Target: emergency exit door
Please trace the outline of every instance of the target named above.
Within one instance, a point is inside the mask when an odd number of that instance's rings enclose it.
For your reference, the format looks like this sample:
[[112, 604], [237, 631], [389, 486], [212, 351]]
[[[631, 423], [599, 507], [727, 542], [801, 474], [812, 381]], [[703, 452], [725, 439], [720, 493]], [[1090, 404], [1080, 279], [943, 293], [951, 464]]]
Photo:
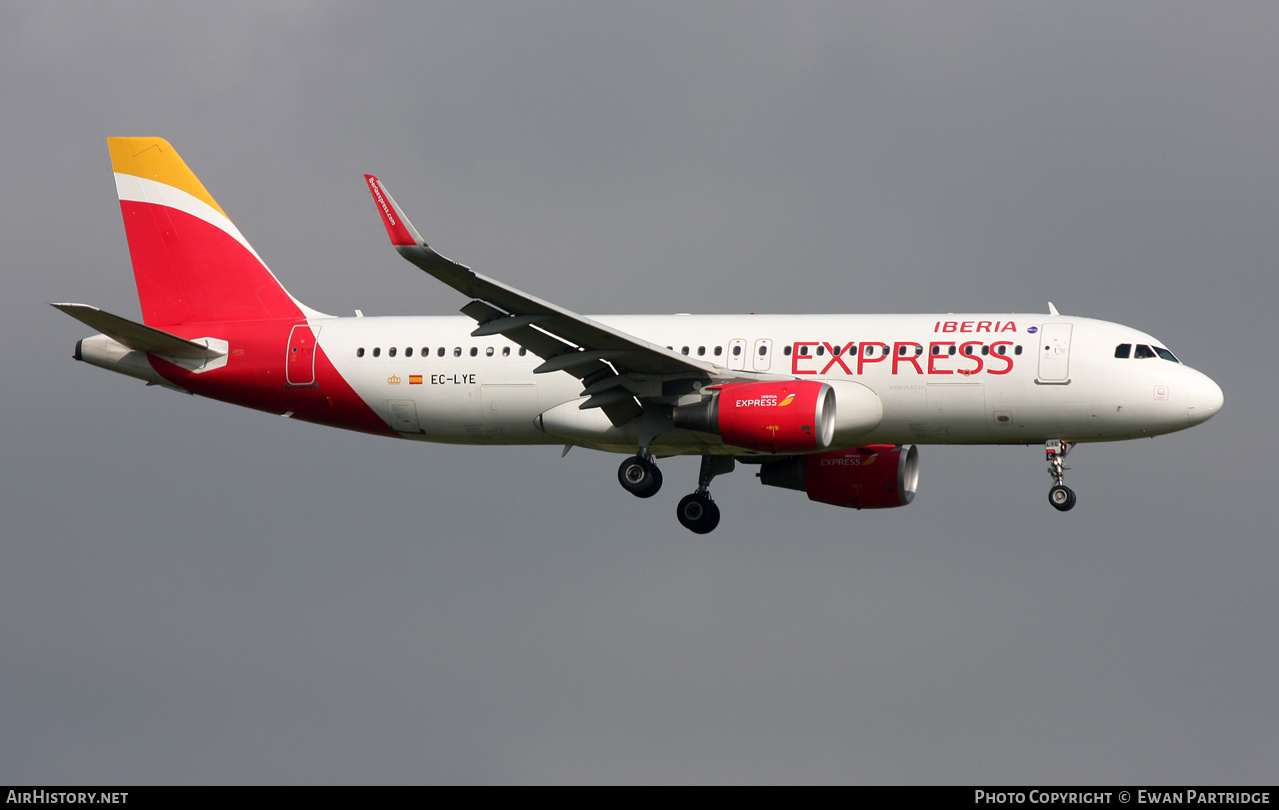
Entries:
[[313, 328], [305, 323], [292, 327], [289, 338], [286, 357], [286, 387], [311, 387], [316, 385], [315, 372], [316, 337], [320, 328]]

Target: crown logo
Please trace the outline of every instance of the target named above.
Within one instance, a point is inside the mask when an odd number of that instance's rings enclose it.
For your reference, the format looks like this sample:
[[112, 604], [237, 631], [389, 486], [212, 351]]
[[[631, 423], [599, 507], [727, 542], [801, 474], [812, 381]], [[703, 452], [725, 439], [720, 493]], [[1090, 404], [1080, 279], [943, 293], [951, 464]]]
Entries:
[[397, 385], [401, 384], [402, 380], [399, 376], [393, 374], [387, 378], [387, 383], [391, 385]]

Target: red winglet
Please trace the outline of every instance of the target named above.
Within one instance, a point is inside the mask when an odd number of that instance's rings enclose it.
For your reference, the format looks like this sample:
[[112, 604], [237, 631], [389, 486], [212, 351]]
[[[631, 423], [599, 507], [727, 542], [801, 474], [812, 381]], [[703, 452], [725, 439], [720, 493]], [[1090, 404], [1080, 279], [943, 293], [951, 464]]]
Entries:
[[387, 231], [392, 244], [398, 246], [419, 245], [412, 228], [391, 196], [376, 176], [365, 174], [365, 178]]

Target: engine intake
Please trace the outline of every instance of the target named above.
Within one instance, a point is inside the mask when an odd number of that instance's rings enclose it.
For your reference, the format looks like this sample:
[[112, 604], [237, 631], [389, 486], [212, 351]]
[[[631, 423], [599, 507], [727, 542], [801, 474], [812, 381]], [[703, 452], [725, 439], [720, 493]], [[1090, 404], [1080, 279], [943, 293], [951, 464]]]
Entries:
[[809, 381], [781, 381], [754, 383], [732, 383], [714, 388], [712, 395], [698, 403], [673, 408], [672, 419], [676, 427], [719, 435], [726, 444], [753, 450], [777, 453], [810, 452], [829, 447], [834, 436], [835, 422], [835, 394], [828, 384]]

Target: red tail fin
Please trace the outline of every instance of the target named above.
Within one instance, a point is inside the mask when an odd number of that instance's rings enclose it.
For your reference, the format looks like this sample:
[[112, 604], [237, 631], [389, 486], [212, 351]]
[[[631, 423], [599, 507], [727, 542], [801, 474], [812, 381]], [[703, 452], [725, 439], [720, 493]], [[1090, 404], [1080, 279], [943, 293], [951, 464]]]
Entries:
[[144, 320], [150, 326], [169, 326], [192, 322], [294, 319], [320, 315], [297, 301], [288, 293], [168, 142], [158, 138], [108, 138], [108, 142]]

